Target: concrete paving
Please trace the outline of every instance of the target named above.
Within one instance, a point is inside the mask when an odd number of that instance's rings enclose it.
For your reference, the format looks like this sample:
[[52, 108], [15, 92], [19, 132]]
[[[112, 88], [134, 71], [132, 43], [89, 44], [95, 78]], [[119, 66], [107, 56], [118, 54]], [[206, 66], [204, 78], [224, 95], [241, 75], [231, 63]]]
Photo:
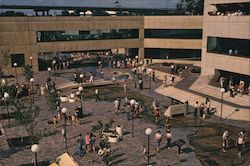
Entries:
[[[149, 162], [154, 166], [180, 165], [187, 166], [185, 165], [199, 166], [201, 165], [200, 161], [196, 158], [194, 147], [190, 146], [187, 137], [187, 136], [195, 131], [191, 128], [173, 128], [173, 141], [180, 139], [183, 139], [186, 143], [183, 147], [183, 153], [177, 155], [177, 146], [173, 147], [170, 149], [164, 148], [166, 139], [164, 137], [161, 145], [162, 149], [160, 153], [156, 153], [156, 144], [153, 138], [155, 133], [160, 129], [165, 135], [165, 128], [143, 118], [135, 120], [135, 137], [131, 138], [131, 121], [127, 121], [126, 114], [121, 113], [115, 115], [113, 102], [109, 102], [105, 101], [97, 102], [93, 100], [87, 100], [83, 102], [83, 106], [88, 113], [92, 115], [81, 120], [81, 125], [77, 126], [69, 125], [67, 129], [68, 138], [68, 151], [76, 160], [81, 166], [90, 165], [100, 166], [104, 165], [101, 158], [96, 154], [87, 154], [83, 157], [80, 157], [74, 154], [77, 148], [76, 140], [77, 135], [81, 133], [84, 135], [91, 130], [92, 125], [96, 124], [99, 119], [106, 123], [110, 119], [116, 120], [114, 125], [123, 125], [125, 134], [119, 143], [111, 145], [112, 155], [116, 157], [109, 165], [129, 166], [146, 165], [147, 162], [144, 158], [142, 152], [142, 146], [147, 144], [147, 137], [145, 134], [145, 128], [150, 127], [154, 130], [150, 137], [150, 153], [152, 157]], [[53, 161], [65, 151], [64, 141], [62, 139], [61, 131], [63, 122], [61, 120], [56, 127], [47, 123], [47, 121], [53, 117], [53, 113], [48, 111], [46, 98], [43, 96], [36, 96], [35, 103], [42, 109], [38, 118], [38, 132], [43, 133], [50, 133], [54, 132], [55, 134], [47, 137], [43, 137], [39, 142], [40, 150], [38, 154], [38, 161]], [[0, 161], [0, 166], [14, 166], [29, 163], [31, 163], [33, 156], [32, 152], [30, 150], [30, 146], [23, 148], [7, 149], [1, 150]], [[129, 89], [155, 98], [164, 105], [164, 104], [169, 105], [170, 100], [157, 93], [153, 92], [154, 89], [163, 83], [160, 81], [152, 83], [152, 92], [148, 89], [141, 91], [137, 89], [134, 89], [134, 81], [138, 80], [131, 80], [128, 85]], [[13, 119], [11, 122], [13, 127], [9, 128], [5, 128], [5, 136], [0, 138], [7, 140], [7, 139], [20, 137], [20, 131], [22, 128], [22, 136], [28, 135], [22, 127], [17, 125]], [[67, 106], [72, 112], [75, 107], [80, 105], [80, 103], [63, 103], [63, 106]], [[34, 77], [41, 81], [45, 80], [47, 73], [45, 72]], [[70, 80], [67, 78], [56, 78], [56, 83], [66, 83]], [[148, 77], [144, 75], [145, 82], [145, 86], [149, 86]], [[1, 120], [0, 122], [6, 126], [6, 120]], [[112, 74], [111, 70], [108, 74]], [[92, 161], [94, 155], [94, 163]]]

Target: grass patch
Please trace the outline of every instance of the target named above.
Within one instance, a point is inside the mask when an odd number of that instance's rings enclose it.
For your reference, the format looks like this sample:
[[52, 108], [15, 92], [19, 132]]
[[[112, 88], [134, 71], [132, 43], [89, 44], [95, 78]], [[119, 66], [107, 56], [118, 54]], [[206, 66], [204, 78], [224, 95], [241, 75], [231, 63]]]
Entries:
[[22, 142], [21, 137], [13, 138], [11, 138], [7, 139], [7, 141], [9, 145], [10, 148], [24, 147], [29, 146], [35, 143], [38, 143], [38, 141], [30, 136], [26, 136], [28, 137], [23, 137], [23, 141]]

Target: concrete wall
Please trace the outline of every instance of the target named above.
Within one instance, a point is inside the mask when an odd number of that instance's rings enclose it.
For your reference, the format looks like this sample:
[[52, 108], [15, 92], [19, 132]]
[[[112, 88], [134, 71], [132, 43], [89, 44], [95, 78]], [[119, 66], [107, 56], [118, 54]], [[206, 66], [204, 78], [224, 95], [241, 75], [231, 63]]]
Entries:
[[[31, 55], [33, 58], [33, 62], [34, 70], [37, 71], [38, 69], [37, 59], [38, 53], [49, 52], [96, 50], [106, 49], [127, 48], [139, 48], [139, 59], [144, 59], [144, 47], [153, 48], [172, 48], [195, 49], [201, 49], [201, 40], [171, 39], [144, 39], [144, 29], [202, 29], [202, 16], [139, 16], [105, 17], [49, 17], [43, 16], [45, 17], [0, 17], [0, 53], [10, 49], [10, 54], [25, 54], [25, 63], [29, 65]], [[75, 41], [53, 42], [37, 42], [36, 32], [39, 31], [73, 30], [93, 30], [95, 29], [139, 29], [139, 39], [123, 39], [107, 40]], [[9, 63], [9, 67], [5, 68], [9, 75], [15, 70], [11, 68]], [[17, 71], [21, 72], [21, 68]]]
[[[203, 23], [203, 29], [202, 52], [202, 58], [201, 67], [202, 69], [201, 74], [205, 76], [214, 74], [216, 69], [248, 75], [250, 75], [250, 58], [245, 58], [233, 56], [211, 53], [207, 53], [207, 36], [220, 37], [240, 39], [250, 39], [250, 16], [209, 16], [207, 12], [215, 9], [213, 3], [219, 4], [226, 3], [238, 3], [239, 0], [207, 0], [205, 3]], [[247, 1], [242, 0], [239, 2], [250, 2], [249, 0]], [[249, 55], [250, 57], [250, 50]]]
[[[143, 17], [137, 16], [129, 17], [123, 16], [125, 17], [0, 17], [0, 53], [4, 52], [8, 49], [10, 54], [25, 54], [25, 63], [29, 65], [30, 61], [29, 59], [31, 55], [33, 58], [33, 66], [35, 71], [39, 70], [38, 69], [37, 57], [38, 53], [47, 52], [75, 51], [94, 50], [102, 49], [131, 48], [143, 48], [143, 44], [144, 32], [143, 28], [144, 26], [144, 21]], [[74, 41], [56, 42], [37, 42], [36, 32], [39, 31], [69, 30], [93, 30], [95, 29], [139, 29], [139, 39], [127, 39], [105, 40]], [[8, 65], [10, 66], [5, 68], [8, 74], [13, 74], [14, 69], [10, 68], [11, 64]], [[145, 52], [141, 52], [140, 55], [143, 59], [144, 53]], [[17, 70], [20, 74], [21, 68]]]

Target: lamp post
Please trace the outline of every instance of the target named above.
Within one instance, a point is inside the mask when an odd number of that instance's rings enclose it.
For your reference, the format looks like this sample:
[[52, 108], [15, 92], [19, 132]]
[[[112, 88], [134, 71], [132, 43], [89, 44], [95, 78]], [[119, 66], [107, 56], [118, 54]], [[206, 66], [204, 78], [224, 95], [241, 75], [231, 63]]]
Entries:
[[151, 90], [152, 88], [151, 89], [152, 81], [151, 77], [152, 71], [152, 69], [150, 69], [152, 68], [148, 69], [149, 75], [149, 91], [151, 94]]
[[67, 119], [67, 111], [68, 111], [66, 107], [63, 107], [61, 110], [64, 115], [64, 121], [65, 119], [64, 128], [64, 133], [65, 147], [66, 153], [68, 151], [67, 142], [67, 134], [66, 136], [67, 132], [66, 134]]
[[30, 78], [30, 81], [32, 85], [32, 91], [31, 89], [32, 98], [32, 102], [34, 105], [34, 78]]
[[79, 76], [81, 80], [81, 86], [83, 82], [83, 74], [79, 74], [81, 75]]
[[37, 163], [37, 153], [40, 149], [38, 145], [39, 144], [34, 144], [31, 146], [31, 150], [34, 154], [34, 166], [38, 166]]
[[134, 137], [134, 113], [135, 105], [136, 101], [133, 99], [131, 99], [130, 102], [131, 115], [132, 125], [132, 137]]
[[33, 67], [33, 58], [34, 57], [30, 56], [30, 63], [32, 69]]
[[4, 98], [5, 106], [7, 111], [8, 117], [8, 126], [10, 129], [10, 115], [8, 107], [7, 99], [10, 97], [8, 93], [6, 92], [4, 92]]
[[51, 67], [48, 67], [47, 69], [48, 71], [49, 77], [50, 79], [50, 75]]
[[147, 138], [148, 142], [148, 146], [147, 155], [148, 159], [147, 164], [149, 166], [150, 162], [150, 151], [149, 153], [150, 147], [150, 136], [152, 132], [152, 129], [151, 128], [147, 128], [145, 131], [146, 136], [147, 134], [148, 140]]
[[78, 88], [80, 97], [81, 105], [81, 113], [83, 108], [83, 104], [82, 101], [83, 103], [82, 98], [83, 87], [81, 86]]
[[56, 70], [55, 66], [56, 64], [56, 60], [53, 60], [52, 63], [54, 71], [55, 80], [56, 82]]
[[16, 82], [17, 84], [17, 65], [19, 64], [15, 63], [13, 65], [15, 69], [15, 72]]
[[226, 89], [222, 88], [220, 89], [221, 95], [221, 107], [220, 120], [222, 120], [222, 116], [223, 106], [223, 98], [225, 90]]

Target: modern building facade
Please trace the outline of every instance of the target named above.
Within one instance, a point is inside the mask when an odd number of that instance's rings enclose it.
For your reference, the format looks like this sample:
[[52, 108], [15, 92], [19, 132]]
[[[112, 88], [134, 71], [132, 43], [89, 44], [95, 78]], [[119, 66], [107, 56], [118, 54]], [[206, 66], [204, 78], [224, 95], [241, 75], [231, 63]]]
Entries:
[[[101, 50], [127, 48], [125, 49], [138, 49], [138, 55], [141, 60], [145, 57], [160, 58], [166, 59], [166, 57], [173, 58], [178, 54], [179, 56], [184, 55], [188, 58], [190, 54], [196, 57], [201, 57], [202, 37], [202, 29], [203, 23], [202, 16], [119, 16], [113, 17], [109, 16], [97, 17], [89, 17], [65, 16], [55, 17], [51, 16], [37, 17], [0, 17], [0, 49], [2, 56], [7, 53], [11, 58], [9, 63], [4, 69], [9, 74], [13, 74], [14, 70], [14, 63], [18, 64], [17, 68], [20, 73], [25, 64], [32, 64], [34, 71], [38, 71], [38, 57], [46, 53], [61, 52], [71, 52], [82, 51]], [[30, 58], [32, 56], [32, 62]]]
[[249, 16], [250, 8], [250, 0], [204, 0], [205, 5], [205, 9], [203, 19], [203, 29], [202, 52], [202, 75], [214, 75], [218, 71], [225, 74], [228, 73], [237, 75], [238, 74], [243, 75], [246, 77], [250, 77], [250, 14]]

